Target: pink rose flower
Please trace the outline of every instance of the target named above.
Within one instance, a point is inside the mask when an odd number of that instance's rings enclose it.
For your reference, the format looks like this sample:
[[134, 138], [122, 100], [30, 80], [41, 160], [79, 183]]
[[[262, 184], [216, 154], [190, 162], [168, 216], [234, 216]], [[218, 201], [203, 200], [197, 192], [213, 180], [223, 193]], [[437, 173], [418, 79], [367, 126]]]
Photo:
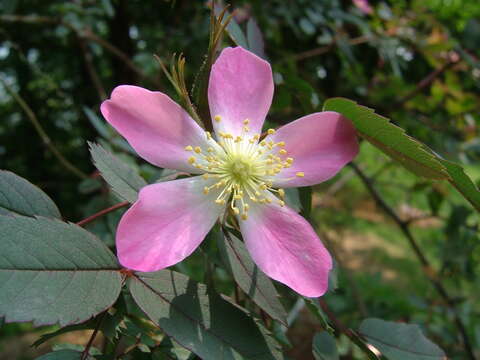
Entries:
[[110, 99], [102, 103], [101, 112], [107, 120], [131, 145], [142, 158], [160, 167], [173, 169], [199, 175], [188, 178], [149, 185], [141, 189], [138, 199], [120, 220], [116, 236], [116, 244], [120, 263], [130, 269], [147, 272], [160, 270], [180, 262], [196, 249], [219, 218], [227, 211], [236, 216], [247, 248], [258, 267], [270, 277], [285, 284], [303, 296], [314, 297], [323, 295], [328, 288], [328, 274], [332, 266], [331, 257], [308, 222], [285, 204], [283, 188], [315, 185], [332, 177], [358, 153], [358, 145], [354, 128], [348, 120], [336, 112], [320, 112], [303, 117], [276, 130], [269, 129], [265, 138], [260, 141], [262, 127], [272, 101], [274, 87], [271, 68], [267, 62], [241, 47], [224, 49], [212, 68], [209, 81], [208, 95], [214, 133], [205, 132], [180, 106], [163, 93], [150, 91], [136, 86], [121, 85], [114, 89]]
[[362, 11], [363, 13], [368, 14], [372, 14], [373, 12], [373, 10], [368, 1], [369, 0], [353, 0], [354, 5]]

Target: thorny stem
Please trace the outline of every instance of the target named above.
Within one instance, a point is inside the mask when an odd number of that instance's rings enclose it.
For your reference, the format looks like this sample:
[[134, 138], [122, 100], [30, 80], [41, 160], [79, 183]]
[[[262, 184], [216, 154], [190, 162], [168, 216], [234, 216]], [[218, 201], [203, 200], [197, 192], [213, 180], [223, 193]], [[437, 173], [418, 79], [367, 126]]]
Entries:
[[102, 210], [80, 221], [76, 223], [76, 225], [81, 226], [83, 226], [95, 220], [100, 217], [105, 215], [118, 209], [129, 205], [130, 204], [127, 200], [123, 202], [119, 203], [108, 208]]
[[465, 350], [470, 360], [475, 360], [475, 356], [464, 324], [459, 315], [454, 302], [439, 279], [429, 261], [423, 253], [418, 244], [409, 227], [409, 221], [402, 220], [390, 206], [385, 201], [375, 187], [372, 180], [364, 174], [362, 170], [353, 162], [350, 165], [361, 180], [374, 199], [378, 206], [383, 209], [386, 214], [396, 223], [407, 240], [421, 264], [423, 272], [449, 308], [453, 315], [455, 324], [463, 340]]
[[84, 179], [88, 178], [88, 175], [83, 172], [67, 160], [54, 145], [52, 141], [43, 128], [34, 112], [22, 97], [0, 76], [0, 81], [4, 87], [13, 98], [20, 106], [32, 124], [39, 135], [43, 142], [50, 150], [53, 154], [64, 167], [72, 173], [81, 178]]
[[93, 332], [86, 346], [81, 355], [80, 360], [85, 360], [88, 358], [89, 352], [90, 349], [96, 336], [97, 335], [101, 325], [108, 311], [104, 311], [102, 315], [100, 316]]

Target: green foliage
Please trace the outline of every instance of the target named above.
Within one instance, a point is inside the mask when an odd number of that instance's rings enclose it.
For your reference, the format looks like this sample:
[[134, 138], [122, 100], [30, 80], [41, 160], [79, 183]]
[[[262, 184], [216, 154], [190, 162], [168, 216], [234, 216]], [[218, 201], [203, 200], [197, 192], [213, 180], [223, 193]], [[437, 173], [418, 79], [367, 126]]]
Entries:
[[428, 340], [423, 334], [418, 325], [413, 325], [389, 322], [379, 319], [367, 319], [362, 322], [359, 330], [361, 334], [374, 346], [378, 349], [390, 360], [422, 360], [435, 359], [442, 360], [446, 359], [445, 353], [436, 345]]
[[279, 321], [287, 326], [287, 315], [279, 299], [279, 296], [271, 280], [264, 275], [253, 262], [243, 242], [224, 229], [223, 236], [217, 233], [217, 243], [221, 253], [222, 259], [238, 285], [256, 304], [274, 319]]
[[339, 357], [336, 345], [335, 339], [328, 332], [325, 331], [315, 334], [312, 345], [313, 349], [313, 353], [316, 360], [339, 360]]
[[46, 354], [37, 358], [36, 360], [93, 360], [93, 357], [89, 356], [85, 357], [87, 358], [82, 359], [82, 353], [78, 351], [72, 350], [59, 350], [51, 353]]
[[242, 310], [206, 288], [205, 285], [195, 283], [187, 277], [179, 273], [164, 270], [154, 273], [138, 273], [129, 279], [129, 288], [135, 300], [152, 321], [176, 341], [203, 358], [210, 359], [283, 359], [273, 339]]
[[128, 165], [121, 161], [98, 144], [89, 143], [90, 150], [94, 164], [101, 173], [106, 182], [110, 185], [113, 191], [121, 198], [131, 203], [135, 202], [138, 196], [138, 193], [141, 188], [147, 185], [146, 181], [133, 169]]
[[5, 317], [6, 321], [33, 321], [37, 325], [58, 323], [63, 326], [74, 323], [80, 323], [96, 315], [113, 304], [119, 295], [122, 280], [118, 271], [118, 265], [115, 258], [105, 245], [85, 230], [72, 224], [67, 224], [55, 219], [0, 216], [0, 230], [2, 237], [0, 245], [0, 316]]
[[[479, 211], [480, 145], [478, 133], [480, 117], [480, 68], [478, 43], [480, 3], [462, 0], [368, 1], [373, 11], [364, 14], [352, 1], [237, 1], [221, 19], [219, 5], [215, 19], [203, 2], [146, 1], [144, 6], [122, 0], [68, 2], [40, 1], [33, 6], [21, 1], [0, 1], [0, 61], [4, 86], [0, 86], [0, 162], [3, 167], [28, 178], [31, 183], [9, 172], [0, 172], [0, 213], [0, 248], [0, 353], [11, 351], [24, 333], [38, 331], [30, 324], [11, 324], [3, 321], [31, 319], [36, 324], [55, 321], [76, 322], [41, 337], [39, 342], [76, 330], [98, 328], [105, 339], [99, 359], [173, 359], [193, 360], [210, 350], [216, 355], [233, 344], [237, 348], [224, 356], [236, 357], [238, 348], [251, 354], [246, 344], [265, 348], [267, 356], [277, 356], [276, 341], [282, 343], [286, 358], [311, 358], [310, 342], [313, 338], [314, 355], [326, 357], [326, 346], [335, 345], [340, 359], [378, 358], [366, 349], [365, 339], [376, 346], [388, 359], [405, 358], [421, 352], [426, 336], [438, 343], [450, 359], [474, 359], [480, 350], [478, 275], [480, 260], [479, 219], [464, 197]], [[132, 274], [119, 268], [110, 251], [93, 235], [73, 225], [43, 218], [61, 218], [79, 221], [118, 202], [117, 196], [134, 203], [140, 188], [151, 182], [171, 180], [182, 174], [158, 170], [138, 158], [129, 144], [98, 114], [99, 105], [118, 84], [132, 84], [167, 93], [209, 126], [207, 92], [210, 69], [221, 47], [237, 44], [270, 61], [275, 79], [275, 97], [267, 121], [273, 129], [318, 109], [323, 102], [350, 117], [364, 139], [356, 164], [403, 226], [409, 230], [430, 267], [422, 268], [401, 228], [381, 207], [353, 170], [347, 167], [336, 178], [313, 188], [287, 189], [287, 204], [319, 226], [325, 243], [336, 259], [337, 285], [324, 296], [322, 306], [327, 304], [331, 311], [323, 311], [317, 299], [304, 299], [258, 274], [240, 238], [206, 242], [202, 248], [175, 268], [196, 279], [207, 278], [206, 285], [197, 284], [177, 273], [171, 279], [146, 279], [159, 288], [153, 292], [139, 280], [151, 274]], [[87, 228], [113, 249], [115, 231], [122, 212], [117, 210], [88, 223]], [[422, 333], [411, 325], [365, 322], [383, 339], [374, 344], [375, 333], [345, 336], [346, 328], [355, 328], [367, 315], [420, 324]], [[123, 274], [146, 302], [154, 325], [135, 303], [126, 286], [116, 302]], [[98, 251], [112, 268], [82, 270], [84, 255]], [[55, 348], [42, 358], [79, 358], [84, 346]], [[226, 344], [205, 327], [212, 315], [223, 323], [231, 343]], [[42, 141], [19, 99], [27, 104], [52, 142]], [[89, 179], [79, 180], [53, 154], [50, 144]], [[152, 55], [166, 62], [178, 53], [170, 70], [173, 88]], [[101, 143], [91, 146], [92, 155], [109, 188], [98, 178], [85, 144], [87, 139]], [[198, 356], [174, 342], [179, 333], [193, 344]], [[429, 279], [437, 279], [447, 291], [450, 301], [442, 300]], [[463, 323], [475, 355], [469, 352], [454, 316]], [[68, 265], [79, 270], [52, 269], [56, 264]], [[177, 285], [184, 291], [177, 295], [166, 292]], [[431, 179], [447, 179], [460, 193], [456, 193], [447, 183]], [[217, 321], [212, 329], [217, 334], [224, 334]], [[196, 317], [192, 324], [184, 315], [193, 312]], [[323, 333], [314, 337], [320, 327], [337, 337]], [[94, 297], [85, 300], [90, 288]], [[44, 191], [58, 203], [61, 212]], [[45, 270], [35, 259], [41, 257]]]
[[375, 146], [401, 164], [407, 169], [420, 176], [432, 179], [448, 179], [448, 175], [445, 169], [431, 152], [425, 149], [425, 146], [406, 134], [403, 129], [389, 122], [389, 120], [375, 113], [373, 109], [358, 105], [353, 101], [341, 98], [334, 98], [326, 101], [323, 108], [324, 111], [335, 111], [341, 113], [352, 122], [360, 135]]
[[37, 187], [26, 180], [11, 172], [0, 170], [0, 215], [14, 214], [28, 216], [36, 216], [36, 215], [48, 217], [61, 218], [60, 212], [52, 200], [43, 192]]

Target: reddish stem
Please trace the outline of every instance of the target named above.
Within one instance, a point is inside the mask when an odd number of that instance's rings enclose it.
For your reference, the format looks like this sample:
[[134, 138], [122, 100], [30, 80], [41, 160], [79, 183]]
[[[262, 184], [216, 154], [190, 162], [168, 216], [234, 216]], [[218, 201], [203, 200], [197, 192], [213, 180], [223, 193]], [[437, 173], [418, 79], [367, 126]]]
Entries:
[[120, 203], [119, 203], [108, 208], [102, 210], [80, 221], [76, 223], [79, 226], [83, 226], [93, 221], [102, 216], [118, 209], [129, 205], [129, 201], [125, 201]]

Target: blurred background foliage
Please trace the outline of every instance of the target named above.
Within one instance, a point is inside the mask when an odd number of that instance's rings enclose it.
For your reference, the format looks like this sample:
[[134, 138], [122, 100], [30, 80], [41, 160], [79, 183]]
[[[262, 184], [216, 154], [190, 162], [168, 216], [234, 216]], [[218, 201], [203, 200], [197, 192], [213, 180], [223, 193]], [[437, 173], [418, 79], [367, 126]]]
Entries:
[[[16, 173], [39, 186], [55, 200], [68, 221], [77, 221], [117, 202], [91, 163], [86, 141], [97, 141], [136, 168], [151, 183], [166, 174], [138, 159], [130, 148], [99, 116], [99, 105], [117, 84], [135, 84], [176, 96], [152, 54], [167, 62], [174, 53], [185, 55], [187, 83], [191, 85], [204, 59], [208, 47], [209, 5], [206, 1], [71, 0], [1, 0], [0, 9], [0, 167]], [[230, 1], [235, 20], [245, 31], [249, 19], [254, 17], [264, 37], [266, 57], [273, 67], [276, 85], [274, 103], [267, 122], [274, 127], [318, 110], [328, 97], [343, 96], [375, 109], [445, 158], [462, 163], [473, 180], [480, 181], [480, 140], [478, 126], [480, 119], [480, 2], [468, 0], [406, 0], [384, 1], [348, 0]], [[478, 214], [448, 183], [427, 181], [411, 174], [364, 141], [354, 167], [346, 167], [336, 178], [315, 188], [310, 216], [321, 237], [338, 261], [336, 286], [324, 298], [338, 318], [353, 328], [366, 316], [420, 324], [427, 336], [441, 346], [452, 359], [469, 359], [457, 324], [460, 320], [474, 352], [480, 357], [479, 251]], [[282, 291], [293, 324], [287, 333], [292, 359], [311, 359], [311, 338], [320, 326], [290, 291]], [[0, 327], [0, 359], [31, 359], [37, 351], [28, 347], [37, 331], [27, 324], [11, 324]], [[112, 247], [116, 224], [121, 214], [119, 210], [88, 226]], [[204, 276], [203, 255], [197, 253], [177, 268], [200, 281]], [[341, 336], [338, 343], [343, 359], [363, 359], [362, 354]], [[231, 279], [219, 269], [215, 274], [218, 289], [230, 295], [234, 289]], [[402, 226], [406, 227], [431, 267], [422, 266]], [[450, 301], [446, 302], [432, 285], [432, 277], [448, 291]], [[392, 218], [372, 195], [373, 188], [396, 217]], [[55, 157], [52, 146], [76, 169]], [[205, 245], [206, 252], [215, 252], [213, 241]], [[80, 333], [71, 342], [86, 343]], [[232, 44], [226, 35], [223, 44]]]

